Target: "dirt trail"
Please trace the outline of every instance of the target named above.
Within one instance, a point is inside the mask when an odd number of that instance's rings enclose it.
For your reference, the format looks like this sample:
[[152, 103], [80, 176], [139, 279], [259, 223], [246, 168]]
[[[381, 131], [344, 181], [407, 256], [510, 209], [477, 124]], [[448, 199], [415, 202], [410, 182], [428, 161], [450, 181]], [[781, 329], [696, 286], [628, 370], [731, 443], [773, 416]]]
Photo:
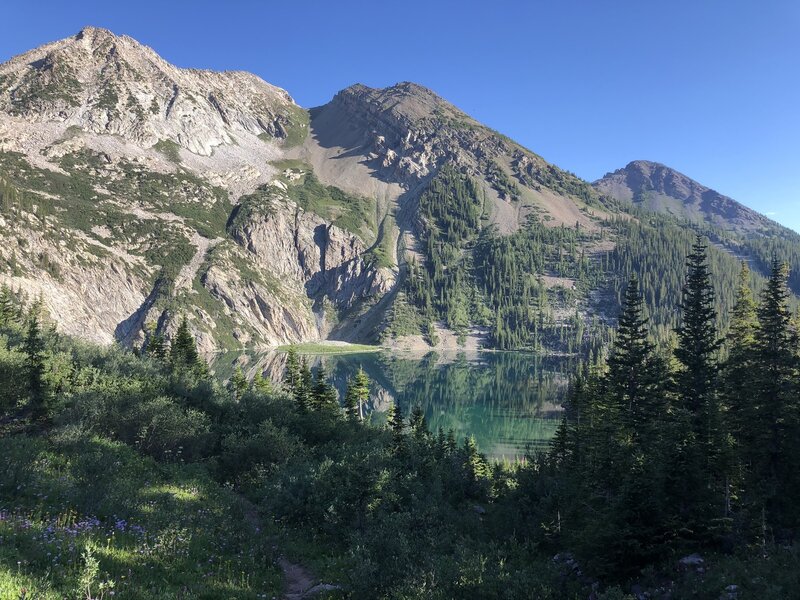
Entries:
[[[276, 562], [283, 572], [285, 587], [282, 600], [303, 600], [323, 591], [338, 589], [337, 586], [326, 584], [318, 584], [310, 571], [300, 564], [292, 563], [283, 556], [279, 556]], [[256, 507], [246, 499], [240, 496], [244, 509], [245, 518], [252, 527], [258, 531], [262, 529], [262, 523]], [[273, 551], [278, 552], [278, 545], [272, 545]]]
[[281, 556], [277, 562], [283, 572], [286, 585], [283, 598], [286, 600], [301, 600], [306, 597], [308, 592], [316, 586], [314, 579], [306, 569], [300, 565], [290, 562]]

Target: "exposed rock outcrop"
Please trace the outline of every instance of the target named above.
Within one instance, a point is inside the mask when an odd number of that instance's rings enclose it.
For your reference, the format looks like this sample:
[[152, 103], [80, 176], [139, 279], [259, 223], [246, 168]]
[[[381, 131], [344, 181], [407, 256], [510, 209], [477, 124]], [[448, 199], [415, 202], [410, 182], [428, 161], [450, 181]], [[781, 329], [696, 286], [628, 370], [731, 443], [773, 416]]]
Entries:
[[295, 124], [295, 118], [299, 110], [286, 92], [246, 72], [217, 72], [178, 68], [166, 62], [149, 48], [126, 36], [117, 36], [104, 29], [87, 27], [73, 37], [51, 43], [16, 57], [0, 66], [0, 111], [34, 122], [56, 122], [98, 134], [116, 135], [148, 148], [166, 139], [193, 153], [209, 157], [217, 146], [233, 144], [237, 132], [266, 135], [284, 139]]

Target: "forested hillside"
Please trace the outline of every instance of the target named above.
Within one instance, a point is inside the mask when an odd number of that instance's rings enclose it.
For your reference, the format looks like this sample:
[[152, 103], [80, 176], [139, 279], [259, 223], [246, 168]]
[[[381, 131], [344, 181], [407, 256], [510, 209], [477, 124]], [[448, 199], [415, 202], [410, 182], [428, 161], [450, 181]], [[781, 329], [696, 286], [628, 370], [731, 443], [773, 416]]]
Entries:
[[689, 597], [786, 598], [799, 588], [800, 559], [793, 541], [800, 526], [798, 463], [800, 459], [800, 337], [790, 308], [786, 265], [774, 260], [768, 281], [755, 299], [746, 265], [742, 265], [727, 335], [718, 330], [713, 270], [704, 241], [696, 238], [686, 259], [674, 347], [654, 345], [637, 277], [627, 283], [617, 332], [608, 357], [587, 366], [573, 383], [563, 420], [551, 449], [515, 465], [488, 463], [470, 439], [456, 440], [450, 432], [430, 432], [420, 407], [393, 407], [384, 415], [364, 413], [369, 391], [366, 375], [359, 371], [340, 400], [321, 369], [315, 373], [292, 351], [282, 381], [247, 380], [239, 369], [224, 386], [209, 374], [184, 319], [171, 344], [153, 331], [139, 351], [90, 347], [56, 334], [40, 306], [3, 289], [0, 298], [1, 447], [0, 460], [0, 591], [11, 597], [114, 596], [124, 598], [164, 597], [255, 598], [279, 595], [286, 557], [304, 565], [321, 583], [320, 596], [362, 598], [566, 598]]

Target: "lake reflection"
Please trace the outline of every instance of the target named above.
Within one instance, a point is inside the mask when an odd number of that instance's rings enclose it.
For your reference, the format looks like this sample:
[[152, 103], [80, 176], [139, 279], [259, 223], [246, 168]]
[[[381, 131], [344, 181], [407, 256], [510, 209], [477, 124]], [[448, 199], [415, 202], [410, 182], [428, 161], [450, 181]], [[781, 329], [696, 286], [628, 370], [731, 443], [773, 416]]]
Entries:
[[[545, 357], [519, 352], [488, 352], [469, 359], [462, 355], [448, 356], [431, 353], [420, 359], [413, 359], [382, 352], [376, 353], [306, 356], [313, 368], [322, 360], [342, 396], [348, 379], [361, 365], [373, 381], [370, 408], [380, 420], [392, 401], [398, 403], [407, 417], [413, 406], [422, 406], [432, 431], [452, 429], [459, 440], [466, 436], [474, 436], [481, 451], [492, 457], [513, 459], [525, 456], [526, 448], [545, 448], [559, 423], [562, 402], [570, 372], [574, 369], [573, 358]], [[258, 371], [276, 381], [281, 379], [285, 362], [285, 354], [272, 352], [248, 357], [247, 375], [252, 376]], [[215, 371], [225, 378], [240, 355], [225, 354], [215, 361]]]

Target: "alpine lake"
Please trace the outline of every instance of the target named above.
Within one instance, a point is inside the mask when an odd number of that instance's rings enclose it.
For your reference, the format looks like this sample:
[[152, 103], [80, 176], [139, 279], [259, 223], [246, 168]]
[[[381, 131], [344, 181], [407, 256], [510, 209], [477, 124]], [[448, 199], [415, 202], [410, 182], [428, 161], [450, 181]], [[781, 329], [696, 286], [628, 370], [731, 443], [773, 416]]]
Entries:
[[[493, 460], [521, 460], [530, 454], [547, 448], [561, 420], [562, 406], [570, 375], [575, 366], [576, 357], [544, 356], [527, 352], [480, 352], [475, 354], [431, 352], [421, 357], [411, 357], [385, 350], [364, 352], [355, 351], [315, 353], [299, 347], [298, 354], [307, 360], [313, 372], [321, 362], [342, 398], [349, 378], [361, 367], [368, 374], [372, 387], [366, 417], [376, 423], [384, 423], [390, 403], [397, 403], [407, 418], [413, 407], [421, 406], [431, 431], [453, 431], [460, 444], [466, 436], [474, 436], [480, 451]], [[280, 350], [257, 354], [230, 352], [217, 355], [212, 368], [221, 379], [229, 378], [238, 363], [250, 379], [258, 372], [276, 382], [281, 381], [286, 363], [286, 352]]]

